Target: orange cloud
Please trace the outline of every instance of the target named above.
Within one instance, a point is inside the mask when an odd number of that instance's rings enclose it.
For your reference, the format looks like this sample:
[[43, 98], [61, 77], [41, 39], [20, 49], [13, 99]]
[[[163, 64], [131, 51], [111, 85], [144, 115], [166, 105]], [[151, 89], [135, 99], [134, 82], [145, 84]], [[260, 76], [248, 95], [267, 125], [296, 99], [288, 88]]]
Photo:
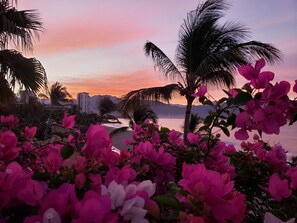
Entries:
[[121, 75], [107, 75], [99, 77], [94, 76], [76, 80], [74, 81], [63, 82], [63, 85], [65, 85], [70, 93], [75, 97], [77, 93], [82, 92], [87, 92], [91, 95], [103, 95], [105, 94], [120, 97], [125, 94], [132, 90], [149, 87], [157, 86], [161, 86], [167, 83], [156, 75], [153, 69], [145, 69], [134, 72]]

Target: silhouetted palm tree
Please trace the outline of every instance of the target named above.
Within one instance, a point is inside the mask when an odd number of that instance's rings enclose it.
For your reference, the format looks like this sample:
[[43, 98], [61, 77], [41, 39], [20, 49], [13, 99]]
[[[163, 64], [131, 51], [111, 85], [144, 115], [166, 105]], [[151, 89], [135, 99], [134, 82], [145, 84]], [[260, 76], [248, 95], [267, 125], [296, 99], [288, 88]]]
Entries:
[[48, 94], [49, 96], [42, 94], [39, 95], [42, 97], [49, 98], [51, 102], [51, 106], [61, 106], [63, 105], [63, 101], [64, 102], [70, 101], [68, 100], [73, 97], [71, 95], [67, 90], [67, 88], [60, 83], [59, 82], [55, 82], [55, 83], [51, 85], [50, 89]]
[[117, 106], [116, 103], [115, 103], [107, 96], [105, 96], [101, 98], [98, 101], [98, 105], [99, 115], [103, 118], [108, 115], [110, 115], [110, 113], [115, 111], [117, 110]]
[[140, 125], [144, 123], [147, 120], [151, 121], [153, 123], [157, 123], [158, 117], [156, 113], [147, 105], [142, 104], [142, 106], [137, 106], [133, 109], [128, 111], [122, 111], [123, 115], [123, 117], [129, 120], [129, 126], [129, 127], [123, 127], [118, 128], [112, 131], [110, 134], [111, 137], [120, 133], [123, 132], [127, 131], [129, 128], [133, 129], [134, 128], [134, 124]]
[[6, 49], [12, 42], [16, 47], [28, 51], [33, 51], [33, 45], [32, 41], [34, 37], [39, 38], [38, 32], [42, 31], [42, 24], [38, 15], [32, 10], [17, 11], [14, 7], [11, 6], [8, 0], [1, 0], [0, 3], [0, 100], [2, 103], [10, 101], [14, 96], [14, 87], [24, 88], [36, 92], [46, 85], [47, 80], [46, 77], [46, 73], [40, 62], [34, 58], [26, 58], [19, 52], [15, 50]]
[[53, 113], [53, 110], [55, 106], [63, 106], [63, 102], [67, 102], [72, 96], [71, 95], [67, 90], [67, 88], [60, 83], [58, 82], [54, 82], [56, 83], [52, 84], [49, 90], [50, 91], [46, 93], [48, 94], [39, 94], [39, 97], [45, 98], [49, 98], [51, 102], [51, 104], [49, 116], [47, 124], [47, 128], [45, 130], [45, 136], [46, 140], [48, 138], [48, 134], [49, 124], [50, 124]]
[[238, 66], [251, 62], [261, 57], [265, 58], [271, 64], [280, 60], [280, 51], [269, 44], [256, 41], [250, 41], [246, 42], [249, 36], [248, 30], [244, 27], [234, 22], [227, 22], [222, 25], [217, 21], [224, 16], [223, 12], [230, 6], [223, 0], [209, 0], [202, 4], [199, 4], [196, 10], [189, 12], [181, 27], [179, 34], [179, 40], [175, 56], [176, 65], [166, 56], [164, 52], [151, 42], [146, 42], [144, 49], [146, 55], [151, 57], [155, 65], [165, 76], [176, 83], [160, 87], [138, 89], [130, 92], [123, 96], [127, 106], [130, 104], [136, 104], [142, 100], [152, 100], [156, 101], [161, 100], [168, 102], [172, 97], [174, 93], [178, 93], [186, 98], [187, 103], [186, 108], [184, 124], [184, 138], [188, 131], [192, 105], [195, 98], [192, 95], [201, 84], [224, 85], [228, 87], [234, 84], [233, 73]]

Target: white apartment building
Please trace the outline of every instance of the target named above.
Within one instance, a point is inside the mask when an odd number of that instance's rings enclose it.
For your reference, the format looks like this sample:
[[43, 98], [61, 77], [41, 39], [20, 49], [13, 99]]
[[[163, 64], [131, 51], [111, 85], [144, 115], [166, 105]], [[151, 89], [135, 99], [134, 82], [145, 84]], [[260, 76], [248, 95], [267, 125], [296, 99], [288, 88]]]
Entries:
[[78, 108], [80, 113], [89, 113], [90, 109], [90, 98], [89, 93], [85, 92], [82, 92], [77, 94], [77, 98]]

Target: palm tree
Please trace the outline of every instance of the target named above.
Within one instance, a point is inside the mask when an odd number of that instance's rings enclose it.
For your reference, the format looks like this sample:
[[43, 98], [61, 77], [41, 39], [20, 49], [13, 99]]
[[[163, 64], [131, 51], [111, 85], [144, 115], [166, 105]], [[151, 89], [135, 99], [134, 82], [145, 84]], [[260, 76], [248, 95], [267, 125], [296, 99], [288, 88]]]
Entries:
[[134, 128], [134, 124], [140, 125], [144, 123], [145, 123], [145, 121], [149, 120], [153, 123], [157, 123], [158, 117], [156, 113], [151, 109], [149, 105], [142, 104], [142, 106], [137, 106], [133, 108], [132, 107], [129, 111], [127, 110], [122, 110], [123, 116], [125, 118], [129, 120], [129, 126], [129, 127], [123, 127], [118, 128], [112, 131], [110, 134], [111, 137], [118, 134], [126, 131], [130, 128], [132, 129]]
[[106, 96], [104, 96], [98, 100], [98, 106], [99, 114], [102, 120], [105, 121], [109, 121], [110, 119], [116, 121], [114, 122], [119, 122], [118, 118], [111, 114], [113, 112], [118, 110], [117, 104], [112, 101], [110, 97]]
[[63, 106], [63, 102], [66, 102], [70, 100], [68, 99], [72, 97], [70, 93], [68, 92], [66, 87], [62, 85], [58, 82], [54, 82], [56, 83], [52, 84], [49, 90], [50, 91], [46, 93], [48, 94], [39, 94], [39, 97], [44, 98], [49, 98], [51, 102], [51, 104], [49, 116], [46, 129], [45, 130], [45, 137], [47, 140], [48, 136], [49, 124], [50, 124], [53, 113], [53, 110], [55, 106]]
[[208, 0], [198, 6], [196, 10], [189, 12], [181, 27], [179, 34], [179, 40], [176, 51], [175, 59], [176, 65], [171, 61], [161, 49], [151, 42], [146, 42], [144, 49], [146, 55], [152, 58], [156, 68], [163, 73], [165, 77], [175, 81], [175, 83], [160, 87], [138, 89], [130, 92], [123, 96], [127, 106], [132, 103], [135, 104], [142, 100], [152, 100], [156, 101], [161, 100], [168, 102], [176, 92], [185, 97], [187, 103], [186, 107], [184, 125], [184, 139], [189, 129], [189, 123], [193, 101], [195, 99], [192, 95], [198, 87], [203, 84], [220, 85], [225, 85], [229, 87], [235, 84], [233, 73], [238, 66], [248, 63], [263, 56], [269, 63], [275, 63], [281, 59], [279, 50], [269, 44], [256, 41], [247, 41], [249, 34], [248, 30], [239, 24], [234, 22], [227, 22], [221, 25], [218, 20], [224, 16], [223, 12], [230, 6], [223, 0]]
[[31, 52], [33, 49], [33, 38], [35, 37], [39, 38], [39, 32], [42, 31], [42, 24], [38, 15], [32, 10], [28, 10], [18, 11], [10, 5], [8, 0], [1, 0], [0, 3], [0, 87], [0, 102], [8, 104], [14, 96], [15, 87], [24, 88], [31, 91], [36, 92], [46, 85], [47, 82], [46, 73], [40, 62], [34, 58], [26, 58], [19, 52], [15, 50], [6, 49], [12, 42], [16, 47]]

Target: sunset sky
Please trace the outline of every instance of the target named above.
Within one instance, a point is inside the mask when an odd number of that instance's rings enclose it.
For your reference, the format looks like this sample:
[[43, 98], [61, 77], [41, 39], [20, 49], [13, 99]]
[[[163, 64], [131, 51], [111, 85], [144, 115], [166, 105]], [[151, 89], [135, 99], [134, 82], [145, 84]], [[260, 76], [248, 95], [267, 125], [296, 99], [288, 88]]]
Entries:
[[[35, 40], [35, 49], [32, 55], [27, 54], [26, 56], [33, 56], [40, 60], [46, 70], [50, 84], [57, 81], [65, 85], [75, 99], [77, 92], [88, 91], [90, 95], [103, 94], [121, 96], [131, 90], [146, 87], [162, 85], [166, 83], [162, 78], [161, 74], [155, 72], [152, 61], [144, 55], [143, 49], [144, 43], [148, 40], [156, 44], [173, 60], [177, 44], [179, 28], [188, 12], [196, 8], [199, 1], [195, 0], [92, 0], [85, 1], [70, 0], [19, 0], [17, 6], [18, 10], [27, 9], [37, 9], [43, 22], [44, 31], [39, 41]], [[252, 39], [272, 44], [282, 51], [284, 59], [282, 63], [267, 68], [276, 74], [275, 82], [285, 79], [292, 83], [297, 79], [297, 0], [230, 0], [231, 6], [224, 19], [239, 22], [250, 29]], [[243, 79], [237, 74], [236, 79], [239, 86], [243, 83]], [[172, 103], [183, 103], [179, 99]], [[217, 91], [211, 91], [212, 94], [217, 95]]]

